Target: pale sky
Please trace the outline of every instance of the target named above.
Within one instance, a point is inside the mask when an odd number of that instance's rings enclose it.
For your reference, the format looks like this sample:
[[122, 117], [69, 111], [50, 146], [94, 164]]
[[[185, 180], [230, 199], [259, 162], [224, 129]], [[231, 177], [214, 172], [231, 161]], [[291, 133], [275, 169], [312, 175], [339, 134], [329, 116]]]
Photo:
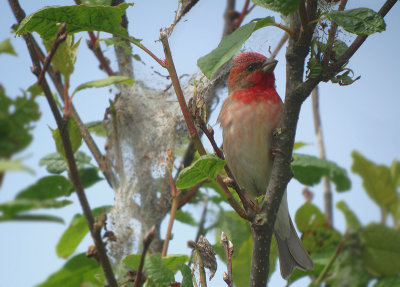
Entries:
[[[371, 35], [347, 66], [362, 78], [350, 86], [342, 87], [328, 83], [320, 85], [320, 106], [327, 157], [349, 171], [352, 182], [352, 190], [339, 194], [334, 191], [334, 201], [345, 200], [364, 224], [379, 220], [379, 210], [363, 191], [360, 178], [350, 172], [352, 160], [349, 154], [355, 149], [374, 162], [389, 165], [394, 158], [400, 158], [400, 115], [399, 111], [400, 95], [397, 85], [400, 62], [398, 56], [400, 17], [400, 4], [396, 4], [385, 19], [387, 30], [383, 33]], [[55, 246], [67, 225], [54, 223], [0, 222], [0, 246], [2, 278], [1, 286], [32, 286], [42, 282], [64, 264], [65, 260], [56, 257]], [[193, 73], [196, 69], [196, 60], [216, 47], [221, 37], [225, 1], [204, 0], [200, 2], [176, 28], [170, 42], [178, 74]], [[45, 155], [56, 151], [49, 128], [56, 126], [45, 99], [41, 96], [38, 100], [43, 117], [35, 124], [33, 144], [16, 156], [26, 158], [24, 163], [36, 171], [35, 175], [24, 173], [7, 173], [0, 192], [0, 202], [12, 200], [16, 193], [47, 174], [46, 170], [38, 165], [40, 159]], [[23, 38], [15, 38], [9, 32], [10, 28], [16, 21], [7, 2], [0, 5], [0, 41], [10, 37], [18, 56], [0, 55], [0, 83], [5, 87], [7, 95], [20, 96], [20, 89], [25, 89], [36, 81], [30, 70], [31, 64]], [[157, 41], [160, 29], [171, 24], [178, 1], [139, 0], [128, 9], [129, 31], [134, 37], [143, 39], [143, 44], [162, 58], [162, 45]], [[74, 103], [85, 122], [102, 119], [110, 97], [109, 88], [87, 90], [74, 99]], [[98, 62], [82, 41], [75, 68], [76, 72], [71, 78], [71, 89], [86, 81], [104, 78], [105, 74], [98, 69]], [[298, 152], [318, 155], [315, 137], [310, 98], [303, 105], [298, 127], [296, 140], [310, 143]], [[276, 28], [268, 27], [257, 32], [244, 46], [244, 50], [261, 52], [267, 55], [268, 47], [274, 48], [283, 33]], [[192, 240], [196, 230], [176, 222], [173, 231], [175, 235], [169, 249], [171, 253], [190, 253], [186, 246], [186, 240]], [[135, 63], [135, 73], [141, 80], [152, 80], [162, 87], [166, 84], [150, 68], [158, 66], [151, 58], [135, 49], [146, 65]], [[89, 189], [87, 194], [91, 207], [113, 203], [113, 193], [103, 181]], [[292, 216], [304, 200], [301, 194], [302, 186], [293, 180], [288, 187], [289, 205]], [[20, 4], [28, 15], [44, 6], [57, 5], [72, 5], [74, 1], [37, 1], [21, 0]], [[275, 72], [278, 93], [284, 98], [285, 78], [284, 48], [277, 58], [279, 62]], [[68, 225], [74, 214], [82, 212], [74, 194], [74, 205], [47, 212], [62, 217]], [[349, 1], [349, 8], [364, 6], [377, 11], [385, 1]], [[276, 15], [261, 9], [255, 9], [253, 13], [245, 19], [244, 24], [254, 18]], [[340, 212], [334, 209], [334, 225], [342, 232], [345, 227], [344, 220]], [[222, 276], [225, 266], [220, 265], [215, 277], [209, 286], [223, 286]], [[322, 187], [319, 185], [311, 188], [315, 193], [314, 203], [322, 209]], [[216, 112], [209, 121], [218, 134], [217, 139], [221, 143], [219, 127], [216, 123]], [[272, 280], [273, 286], [284, 286], [284, 282], [276, 272]], [[85, 252], [90, 241], [87, 237], [79, 247], [77, 252]], [[106, 53], [112, 59], [112, 67], [117, 68], [112, 56], [112, 47]], [[97, 138], [100, 148], [104, 147], [104, 140]], [[87, 33], [81, 33], [75, 37], [87, 38]], [[305, 286], [307, 281], [300, 281], [296, 286]], [[200, 217], [201, 205], [196, 211], [196, 217]], [[351, 37], [345, 37], [344, 41], [350, 43]], [[237, 1], [239, 9], [244, 1]], [[209, 233], [208, 238], [213, 240], [214, 235]]]

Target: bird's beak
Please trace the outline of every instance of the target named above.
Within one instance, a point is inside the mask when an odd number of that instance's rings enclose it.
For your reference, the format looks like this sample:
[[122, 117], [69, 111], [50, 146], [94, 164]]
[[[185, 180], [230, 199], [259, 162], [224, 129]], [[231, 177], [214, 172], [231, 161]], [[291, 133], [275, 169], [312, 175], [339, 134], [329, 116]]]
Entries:
[[263, 63], [262, 70], [265, 72], [273, 72], [278, 62], [278, 61], [272, 58], [271, 58], [269, 59], [268, 59]]

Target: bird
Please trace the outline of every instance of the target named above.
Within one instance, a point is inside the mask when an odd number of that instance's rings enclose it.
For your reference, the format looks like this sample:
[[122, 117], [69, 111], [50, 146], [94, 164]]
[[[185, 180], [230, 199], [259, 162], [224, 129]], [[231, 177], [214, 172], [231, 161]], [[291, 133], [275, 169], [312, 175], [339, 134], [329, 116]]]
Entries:
[[[265, 193], [270, 179], [273, 162], [272, 145], [273, 132], [279, 125], [282, 119], [284, 107], [282, 101], [275, 88], [275, 81], [274, 70], [277, 64], [277, 60], [268, 58], [261, 54], [253, 52], [243, 52], [234, 58], [232, 67], [228, 77], [228, 98], [224, 101], [217, 120], [220, 124], [222, 129], [223, 147], [226, 162], [236, 181], [253, 201]], [[308, 253], [303, 246], [296, 232], [288, 210], [287, 195], [285, 190], [277, 215], [274, 227], [274, 235], [278, 251], [281, 275], [287, 280], [295, 268], [303, 270], [313, 269], [314, 265]]]

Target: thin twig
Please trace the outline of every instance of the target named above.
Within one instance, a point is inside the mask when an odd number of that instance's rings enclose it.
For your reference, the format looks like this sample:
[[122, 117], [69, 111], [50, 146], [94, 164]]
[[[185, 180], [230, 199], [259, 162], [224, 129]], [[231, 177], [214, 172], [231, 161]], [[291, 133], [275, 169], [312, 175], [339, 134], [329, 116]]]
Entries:
[[279, 52], [288, 39], [289, 38], [289, 34], [287, 33], [285, 33], [282, 37], [278, 44], [270, 55], [270, 59], [271, 57], [272, 59], [276, 57]]
[[[171, 78], [172, 83], [183, 115], [190, 134], [191, 139], [196, 147], [200, 155], [205, 155], [206, 151], [201, 141], [194, 124], [192, 117], [192, 115], [189, 110], [183, 94], [181, 86], [176, 71], [172, 57], [170, 49], [166, 32], [161, 31], [160, 35], [160, 39], [163, 45], [165, 57], [166, 57], [165, 64]], [[218, 184], [222, 187], [223, 191], [227, 197], [228, 201], [234, 209], [240, 216], [244, 218], [248, 218], [246, 212], [240, 205], [233, 196], [229, 190], [224, 183], [221, 176], [218, 174], [217, 179]], [[244, 202], [243, 204], [248, 206], [248, 203]]]
[[[104, 55], [98, 44], [98, 40], [93, 31], [88, 31], [88, 34], [91, 42], [90, 47], [100, 63], [100, 67], [110, 76], [115, 74], [112, 70], [109, 64], [109, 61]], [[80, 5], [82, 4], [81, 0], [75, 0], [76, 5]]]
[[[255, 206], [248, 196], [247, 193], [242, 190], [237, 182], [234, 177], [233, 174], [228, 166], [226, 164], [224, 168], [229, 178], [232, 179], [232, 186], [238, 195], [245, 208], [245, 210], [249, 210], [249, 208], [253, 210], [257, 209], [256, 208]], [[198, 125], [203, 132], [209, 140], [217, 156], [222, 159], [225, 160], [224, 156], [222, 152], [219, 148], [215, 141], [214, 136], [213, 137], [214, 132], [210, 125], [207, 129], [205, 122], [204, 122], [201, 117], [197, 117], [197, 121]]]
[[145, 237], [142, 242], [143, 242], [143, 248], [140, 260], [139, 266], [137, 271], [137, 275], [135, 279], [134, 287], [139, 287], [141, 283], [142, 279], [143, 269], [144, 264], [146, 255], [152, 241], [153, 241], [156, 232], [156, 228], [154, 225], [151, 230], [149, 232]]
[[228, 287], [233, 287], [233, 282], [232, 263], [232, 255], [234, 251], [234, 247], [231, 241], [229, 241], [227, 237], [223, 231], [221, 234], [221, 244], [224, 249], [226, 257], [227, 269], [228, 273], [224, 273], [223, 280], [227, 283]]
[[[110, 287], [117, 287], [118, 285], [109, 260], [107, 254], [106, 249], [101, 237], [100, 230], [95, 229], [94, 226], [95, 221], [85, 194], [79, 175], [72, 149], [70, 138], [68, 132], [68, 120], [63, 118], [60, 113], [53, 97], [49, 86], [45, 78], [42, 79], [41, 86], [57, 124], [60, 134], [65, 154], [67, 160], [68, 174], [73, 184], [91, 233], [98, 252], [100, 264]], [[36, 53], [33, 41], [32, 34], [26, 33], [23, 36], [25, 41], [33, 63], [33, 68], [32, 70], [38, 78], [41, 72], [40, 64], [40, 60]], [[26, 15], [20, 6], [18, 0], [8, 0], [14, 14], [20, 23]]]
[[223, 17], [224, 17], [224, 25], [222, 38], [232, 33], [235, 29], [235, 22], [234, 22], [236, 14], [235, 7], [235, 0], [227, 0], [227, 2], [225, 10]]
[[181, 190], [177, 190], [176, 187], [175, 183], [169, 170], [168, 169], [168, 173], [171, 187], [172, 202], [169, 221], [166, 234], [164, 241], [162, 252], [161, 256], [164, 257], [166, 256], [171, 234], [172, 229], [175, 218], [175, 216], [178, 206], [179, 200], [179, 196], [181, 192]]
[[[321, 159], [326, 160], [326, 156], [323, 136], [319, 106], [319, 100], [318, 85], [312, 90], [312, 103], [315, 132], [319, 151], [319, 155]], [[332, 194], [330, 182], [328, 178], [325, 176], [323, 177], [324, 195], [324, 199], [325, 219], [327, 224], [331, 227], [333, 227], [333, 222], [332, 199]]]
[[59, 45], [65, 40], [67, 36], [66, 31], [66, 25], [64, 22], [60, 27], [57, 34], [57, 37], [54, 43], [50, 52], [45, 59], [43, 65], [43, 67], [37, 81], [36, 85], [41, 85], [41, 83], [43, 79], [51, 61]]
[[[328, 36], [325, 53], [324, 54], [322, 62], [323, 67], [325, 67], [329, 64], [330, 56], [332, 51], [333, 45], [335, 39], [338, 26], [335, 21], [331, 21], [331, 26], [329, 31]], [[340, 5], [339, 3], [338, 11], [343, 11], [347, 3], [347, 0], [341, 0]]]
[[305, 4], [305, 0], [300, 0], [299, 7], [299, 15], [301, 23], [302, 28], [301, 26], [302, 31], [305, 31], [308, 24], [308, 18], [306, 9]]
[[242, 10], [240, 14], [236, 20], [234, 25], [234, 29], [236, 29], [240, 26], [243, 21], [245, 16], [249, 13], [249, 8], [250, 0], [246, 0], [243, 6]]
[[[76, 111], [73, 104], [71, 102], [70, 109], [70, 114], [75, 120], [78, 126], [82, 136], [89, 149], [94, 157], [96, 161], [103, 173], [109, 185], [111, 186], [111, 174], [107, 171], [104, 160], [104, 156], [102, 155], [100, 150], [93, 139], [91, 135], [88, 131], [85, 125]], [[53, 69], [50, 64], [47, 69], [48, 74], [49, 74], [51, 79], [54, 84], [61, 99], [64, 99], [64, 86], [61, 81], [60, 77], [58, 75]], [[44, 62], [45, 56], [40, 48], [34, 38], [32, 39], [36, 54], [42, 63]]]
[[343, 235], [334, 253], [319, 275], [315, 282], [314, 281], [315, 286], [320, 286], [321, 283], [324, 278], [332, 265], [341, 251], [346, 238], [347, 238], [347, 233]]
[[201, 182], [190, 188], [189, 188], [182, 198], [180, 200], [178, 205], [178, 209], [179, 209], [188, 202], [189, 202], [192, 197], [196, 194], [198, 190], [206, 181], [203, 181]]
[[[195, 238], [194, 242], [198, 242], [199, 239], [202, 234], [203, 236], [204, 230], [204, 225], [206, 220], [206, 216], [208, 208], [208, 195], [205, 197], [204, 204], [200, 220], [198, 226], [197, 232]], [[192, 250], [189, 263], [189, 268], [191, 264], [193, 259], [193, 250]]]

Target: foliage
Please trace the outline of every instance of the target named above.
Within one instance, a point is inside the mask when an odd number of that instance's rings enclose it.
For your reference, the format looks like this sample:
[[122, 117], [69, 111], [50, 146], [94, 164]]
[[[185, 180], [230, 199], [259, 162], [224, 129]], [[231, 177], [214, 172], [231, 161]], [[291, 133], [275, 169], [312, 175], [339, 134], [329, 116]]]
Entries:
[[[389, 215], [393, 218], [394, 228], [382, 222], [363, 224], [346, 201], [339, 201], [336, 206], [346, 219], [346, 229], [344, 233], [326, 224], [324, 213], [311, 202], [304, 203], [296, 212], [295, 223], [302, 236], [302, 242], [311, 255], [316, 269], [304, 272], [296, 269], [288, 280], [288, 285], [308, 275], [312, 286], [366, 286], [375, 280], [374, 287], [399, 286], [400, 266], [400, 232], [397, 227], [400, 223], [400, 197], [398, 190], [400, 183], [400, 162], [396, 160], [389, 166], [377, 165], [356, 151], [352, 153], [353, 160], [352, 171], [361, 176], [366, 193], [382, 211], [383, 216]], [[35, 32], [41, 36], [47, 51], [51, 50], [61, 23], [65, 23], [68, 35], [58, 48], [51, 62], [54, 69], [60, 72], [65, 84], [74, 72], [74, 67], [81, 39], [75, 41], [73, 34], [84, 31], [102, 31], [117, 37], [104, 40], [106, 44], [122, 47], [126, 53], [132, 54], [132, 50], [125, 39], [144, 49], [139, 40], [129, 36], [127, 30], [121, 26], [122, 17], [131, 4], [124, 3], [112, 7], [109, 0], [87, 0], [81, 5], [58, 7], [45, 7], [26, 17], [15, 31], [18, 35]], [[220, 188], [216, 183], [217, 174], [223, 175], [225, 161], [211, 154], [207, 154], [197, 159], [177, 175], [176, 185], [177, 189], [186, 189], [202, 183], [197, 198], [204, 198], [211, 193], [211, 212], [215, 213], [211, 227], [205, 229], [205, 233], [214, 231], [217, 243], [213, 246], [221, 260], [225, 261], [225, 254], [219, 242], [220, 232], [226, 233], [233, 243], [235, 251], [232, 260], [235, 286], [247, 286], [250, 275], [252, 241], [250, 225], [234, 212], [223, 207], [224, 198], [218, 195]], [[65, 176], [68, 172], [62, 137], [58, 129], [51, 130], [57, 153], [49, 154], [40, 160], [39, 166], [45, 166], [50, 175], [46, 176], [19, 192], [13, 201], [0, 203], [0, 221], [45, 221], [63, 223], [63, 218], [50, 214], [39, 214], [34, 211], [41, 209], [51, 210], [61, 208], [72, 203], [69, 198], [75, 191], [71, 180]], [[17, 153], [25, 149], [32, 141], [32, 123], [40, 118], [39, 107], [35, 100], [42, 90], [34, 84], [14, 100], [7, 96], [4, 88], [0, 85], [0, 173], [19, 170], [33, 171], [22, 163], [22, 159], [10, 159]], [[72, 255], [89, 231], [85, 217], [81, 214], [75, 214], [56, 246], [56, 254], [60, 257], [69, 258], [62, 268], [38, 286], [104, 286], [105, 280], [98, 263], [82, 254]], [[276, 23], [274, 16], [252, 20], [221, 40], [217, 48], [198, 60], [197, 64], [207, 78], [211, 78], [219, 68], [232, 58], [255, 31], [268, 26], [276, 26], [293, 35], [292, 27]], [[193, 287], [192, 271], [187, 264], [189, 256], [180, 254], [163, 257], [157, 253], [147, 255], [144, 261], [145, 286], [176, 286]], [[338, 192], [350, 190], [351, 184], [347, 171], [334, 162], [303, 154], [293, 154], [292, 167], [295, 179], [306, 185], [319, 184], [324, 176], [334, 183]], [[362, 37], [386, 30], [386, 25], [381, 15], [367, 8], [358, 8], [349, 10], [324, 12], [321, 16], [332, 21], [348, 32]], [[348, 48], [347, 44], [339, 39], [327, 40], [315, 36], [311, 43], [306, 75], [308, 79], [320, 78], [324, 65], [336, 63]], [[82, 144], [81, 128], [73, 117], [66, 117], [69, 137], [82, 184], [86, 189], [103, 179], [98, 176], [99, 168], [92, 164], [91, 157], [79, 150]], [[252, 0], [255, 4], [288, 16], [297, 12], [304, 1], [294, 0]], [[71, 99], [78, 91], [112, 85], [133, 84], [134, 80], [123, 76], [114, 75], [105, 78], [80, 84], [71, 94]], [[349, 85], [359, 79], [345, 64], [329, 81], [343, 85]], [[142, 254], [129, 254], [122, 261], [126, 268], [137, 271]], [[178, 210], [174, 219], [193, 226], [199, 225], [190, 212]], [[95, 135], [105, 137], [106, 132], [100, 121], [86, 123], [86, 128]], [[17, 55], [8, 38], [0, 43], [0, 53]], [[276, 270], [277, 247], [272, 242], [270, 260], [270, 274]], [[101, 217], [110, 210], [111, 206], [102, 206], [92, 209], [94, 217]], [[298, 143], [295, 148], [301, 147], [305, 143]], [[188, 206], [198, 203], [193, 201]]]

